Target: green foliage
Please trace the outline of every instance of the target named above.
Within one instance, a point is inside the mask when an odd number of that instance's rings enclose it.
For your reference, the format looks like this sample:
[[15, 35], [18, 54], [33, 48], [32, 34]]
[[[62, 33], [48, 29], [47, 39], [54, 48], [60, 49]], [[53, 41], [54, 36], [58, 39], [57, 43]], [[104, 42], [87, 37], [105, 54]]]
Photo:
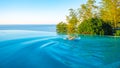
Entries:
[[[115, 32], [113, 29], [113, 28], [115, 29], [116, 27], [120, 27], [120, 0], [101, 0], [100, 4], [99, 5], [98, 7], [96, 1], [97, 0], [86, 0], [88, 1], [84, 4], [82, 4], [80, 8], [79, 7], [77, 11], [73, 9], [69, 9], [69, 11], [70, 11], [68, 16], [66, 16], [66, 23], [61, 22], [58, 24], [57, 25], [56, 29], [58, 34], [64, 34], [73, 35], [77, 33], [80, 34], [85, 34], [100, 35], [113, 35], [113, 32]], [[115, 36], [116, 35], [119, 35], [119, 31], [116, 31]]]
[[120, 30], [116, 30], [115, 34], [113, 35], [117, 36], [120, 36]]
[[97, 14], [95, 13], [99, 12], [97, 10], [97, 6], [95, 4], [96, 1], [94, 0], [88, 0], [86, 4], [82, 4], [80, 8], [78, 8], [79, 10], [78, 9], [79, 16], [82, 20], [86, 20], [91, 18], [96, 17]]
[[81, 34], [86, 34], [99, 35], [111, 35], [112, 33], [112, 27], [108, 24], [100, 19], [96, 18], [93, 18], [86, 20], [81, 23], [78, 27], [78, 33]]
[[67, 24], [63, 22], [61, 22], [57, 24], [56, 28], [57, 34], [67, 34]]
[[77, 17], [77, 12], [76, 14], [75, 10], [71, 9], [69, 9], [70, 13], [69, 11], [69, 16], [66, 16], [66, 19], [68, 24], [72, 24], [73, 26], [77, 25], [78, 20]]
[[101, 18], [105, 21], [109, 21], [114, 28], [116, 28], [118, 24], [120, 21], [120, 0], [102, 0], [101, 4], [100, 13]]
[[76, 33], [76, 29], [74, 25], [73, 24], [68, 24], [67, 27], [68, 32], [67, 30], [68, 35], [75, 34]]
[[76, 14], [75, 10], [71, 9], [69, 9], [70, 13], [69, 11], [69, 16], [65, 17], [67, 18], [67, 24], [68, 22], [67, 29], [67, 34], [70, 36], [74, 36], [76, 33], [76, 27], [77, 29], [76, 25], [78, 24], [78, 20], [77, 13]]

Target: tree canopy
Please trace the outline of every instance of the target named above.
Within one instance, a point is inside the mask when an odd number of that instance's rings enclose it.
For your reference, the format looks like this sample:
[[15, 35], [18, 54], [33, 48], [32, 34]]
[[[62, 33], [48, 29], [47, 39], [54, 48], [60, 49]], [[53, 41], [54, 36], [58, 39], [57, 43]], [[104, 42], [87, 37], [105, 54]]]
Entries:
[[[78, 10], [73, 9], [69, 9], [70, 13], [69, 11], [69, 15], [66, 16], [66, 21], [65, 23], [61, 22], [57, 25], [57, 32], [60, 33], [64, 33], [69, 35], [74, 34], [86, 34], [101, 35], [111, 35], [114, 33], [112, 32], [116, 32], [116, 31], [113, 31], [113, 29], [117, 28], [120, 23], [120, 0], [101, 0], [101, 3], [100, 1], [99, 5], [100, 6], [96, 5], [96, 0], [87, 0], [87, 2], [86, 3], [81, 5], [80, 8], [76, 9]], [[119, 35], [118, 32], [117, 30], [117, 33], [117, 35]]]
[[114, 28], [116, 28], [118, 23], [120, 22], [120, 0], [102, 0], [101, 2], [101, 6], [100, 10], [101, 18], [105, 21], [109, 21]]
[[57, 33], [60, 34], [67, 34], [67, 24], [63, 22], [59, 22], [61, 23], [57, 24], [56, 29]]
[[112, 35], [112, 28], [109, 24], [105, 22], [100, 19], [96, 18], [90, 18], [92, 19], [84, 20], [78, 27], [78, 33], [81, 34], [86, 34], [99, 35]]

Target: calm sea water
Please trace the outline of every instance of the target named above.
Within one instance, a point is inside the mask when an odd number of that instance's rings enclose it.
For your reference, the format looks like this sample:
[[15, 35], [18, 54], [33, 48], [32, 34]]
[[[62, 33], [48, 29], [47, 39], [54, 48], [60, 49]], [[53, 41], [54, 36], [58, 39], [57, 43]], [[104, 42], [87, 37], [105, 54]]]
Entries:
[[[66, 37], [67, 36], [58, 36], [54, 31], [53, 26], [49, 26], [49, 30], [47, 27], [42, 27], [44, 26], [38, 27], [38, 28], [34, 26], [32, 27], [29, 26], [29, 28], [24, 26], [24, 29], [21, 25], [21, 27], [16, 26], [11, 28], [7, 26], [0, 26], [0, 27], [4, 27], [4, 30], [0, 30], [0, 68], [120, 68], [120, 37], [99, 36], [86, 36], [80, 35], [80, 37], [79, 39], [71, 40], [73, 41], [62, 39]], [[54, 27], [55, 29], [55, 26]]]
[[30, 30], [39, 31], [43, 31], [56, 32], [56, 25], [0, 25], [0, 30]]

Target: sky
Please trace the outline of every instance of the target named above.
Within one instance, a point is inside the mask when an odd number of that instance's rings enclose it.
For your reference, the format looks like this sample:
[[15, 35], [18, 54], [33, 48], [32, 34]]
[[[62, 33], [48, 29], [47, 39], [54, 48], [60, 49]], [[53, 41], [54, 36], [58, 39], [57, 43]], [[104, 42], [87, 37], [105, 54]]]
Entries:
[[60, 22], [60, 21], [64, 21], [66, 16], [67, 14], [68, 16], [69, 11], [67, 10], [71, 8], [75, 9], [79, 8], [81, 4], [87, 3], [86, 2], [87, 0], [0, 0], [0, 25], [5, 24], [56, 24]]

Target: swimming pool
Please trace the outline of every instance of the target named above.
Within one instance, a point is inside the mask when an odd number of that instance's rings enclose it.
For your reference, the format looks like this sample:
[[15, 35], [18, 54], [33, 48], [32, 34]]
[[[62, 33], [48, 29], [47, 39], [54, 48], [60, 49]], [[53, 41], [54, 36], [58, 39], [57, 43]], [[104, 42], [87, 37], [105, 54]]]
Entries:
[[80, 35], [80, 39], [72, 40], [73, 41], [63, 39], [54, 32], [35, 31], [23, 30], [0, 30], [0, 68], [120, 68], [120, 37], [101, 36], [86, 36]]

